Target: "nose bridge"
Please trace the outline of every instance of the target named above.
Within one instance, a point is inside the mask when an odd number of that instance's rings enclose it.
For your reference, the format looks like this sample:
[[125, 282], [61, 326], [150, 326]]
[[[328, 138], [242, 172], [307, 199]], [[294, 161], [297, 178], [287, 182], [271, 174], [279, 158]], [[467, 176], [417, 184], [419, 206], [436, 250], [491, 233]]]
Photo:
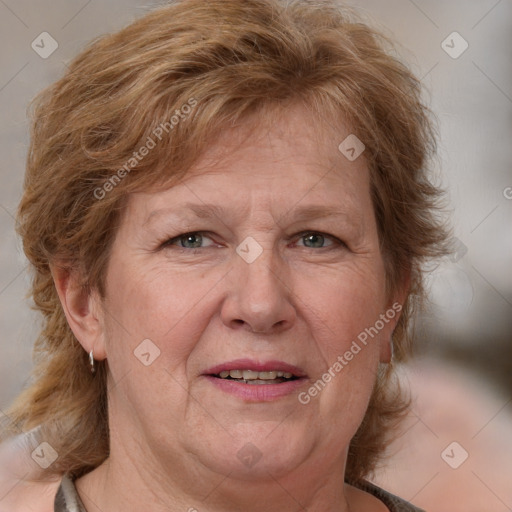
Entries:
[[295, 314], [295, 310], [291, 301], [290, 286], [286, 286], [285, 281], [288, 275], [285, 265], [270, 243], [264, 248], [254, 240], [246, 239], [237, 249], [231, 273], [230, 288], [223, 312], [223, 320], [232, 327], [243, 325], [253, 331], [270, 333], [278, 329], [282, 330], [292, 325]]
[[268, 248], [262, 249], [260, 254], [251, 262], [241, 259], [244, 261], [238, 261], [238, 267], [241, 279], [240, 282], [247, 293], [250, 300], [249, 303], [256, 305], [260, 302], [264, 304], [276, 299], [283, 291], [279, 289], [281, 283], [277, 277], [279, 264], [278, 260], [272, 248]]

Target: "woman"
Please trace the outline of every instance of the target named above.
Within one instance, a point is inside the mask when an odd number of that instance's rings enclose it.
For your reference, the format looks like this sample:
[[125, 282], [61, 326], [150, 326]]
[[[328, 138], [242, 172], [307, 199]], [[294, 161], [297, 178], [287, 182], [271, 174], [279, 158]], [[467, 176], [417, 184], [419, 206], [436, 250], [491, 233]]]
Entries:
[[[9, 413], [12, 423], [35, 439], [25, 453], [43, 469], [29, 478], [44, 486], [32, 509], [65, 511], [196, 510], [283, 510], [396, 511], [418, 509], [367, 482], [408, 403], [393, 381], [393, 360], [402, 360], [409, 352], [408, 328], [414, 307], [422, 297], [421, 261], [443, 253], [445, 234], [435, 215], [439, 191], [427, 181], [425, 163], [434, 143], [427, 113], [420, 100], [419, 84], [408, 70], [385, 50], [387, 42], [333, 3], [271, 0], [190, 0], [169, 3], [117, 33], [97, 40], [71, 63], [67, 74], [37, 99], [25, 187], [19, 211], [19, 231], [34, 271], [33, 298], [46, 320], [36, 346], [35, 381], [18, 399]], [[30, 498], [16, 498], [16, 490], [6, 497], [26, 511]]]

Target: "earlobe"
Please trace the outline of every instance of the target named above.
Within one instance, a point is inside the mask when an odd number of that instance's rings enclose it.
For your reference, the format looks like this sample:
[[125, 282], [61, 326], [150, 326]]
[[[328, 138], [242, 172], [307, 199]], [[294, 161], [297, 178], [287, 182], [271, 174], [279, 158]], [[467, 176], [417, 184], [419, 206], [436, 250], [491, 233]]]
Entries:
[[82, 286], [77, 272], [64, 267], [52, 265], [51, 269], [54, 282], [60, 301], [68, 323], [75, 336], [87, 353], [93, 351], [95, 360], [102, 360], [106, 358], [103, 313], [98, 292], [88, 290]]

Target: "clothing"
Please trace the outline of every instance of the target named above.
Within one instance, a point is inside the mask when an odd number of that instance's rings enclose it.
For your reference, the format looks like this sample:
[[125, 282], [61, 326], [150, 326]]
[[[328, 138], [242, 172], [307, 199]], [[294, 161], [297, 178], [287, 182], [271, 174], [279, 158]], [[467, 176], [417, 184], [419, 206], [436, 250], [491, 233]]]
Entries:
[[64, 476], [55, 498], [54, 507], [54, 512], [87, 512], [77, 492], [73, 481], [68, 476]]
[[[71, 479], [66, 476], [63, 479], [55, 499], [54, 512], [87, 512], [81, 500]], [[380, 500], [389, 508], [390, 512], [425, 512], [420, 509], [401, 499], [368, 482], [363, 482], [353, 485], [371, 494]]]
[[425, 512], [424, 510], [418, 508], [406, 501], [388, 492], [369, 482], [364, 481], [353, 485], [358, 488], [365, 491], [374, 496], [384, 503], [388, 508], [390, 512]]

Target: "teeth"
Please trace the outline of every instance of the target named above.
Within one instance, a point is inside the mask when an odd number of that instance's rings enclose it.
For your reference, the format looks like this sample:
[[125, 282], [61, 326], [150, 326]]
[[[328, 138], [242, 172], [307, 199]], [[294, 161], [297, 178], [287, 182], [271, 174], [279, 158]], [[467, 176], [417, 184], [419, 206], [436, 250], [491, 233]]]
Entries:
[[293, 374], [289, 372], [274, 371], [270, 371], [260, 372], [249, 370], [232, 370], [228, 371], [226, 370], [219, 373], [220, 378], [227, 378], [228, 376], [234, 379], [255, 380], [273, 380], [277, 378], [285, 378], [289, 379], [293, 377]]

